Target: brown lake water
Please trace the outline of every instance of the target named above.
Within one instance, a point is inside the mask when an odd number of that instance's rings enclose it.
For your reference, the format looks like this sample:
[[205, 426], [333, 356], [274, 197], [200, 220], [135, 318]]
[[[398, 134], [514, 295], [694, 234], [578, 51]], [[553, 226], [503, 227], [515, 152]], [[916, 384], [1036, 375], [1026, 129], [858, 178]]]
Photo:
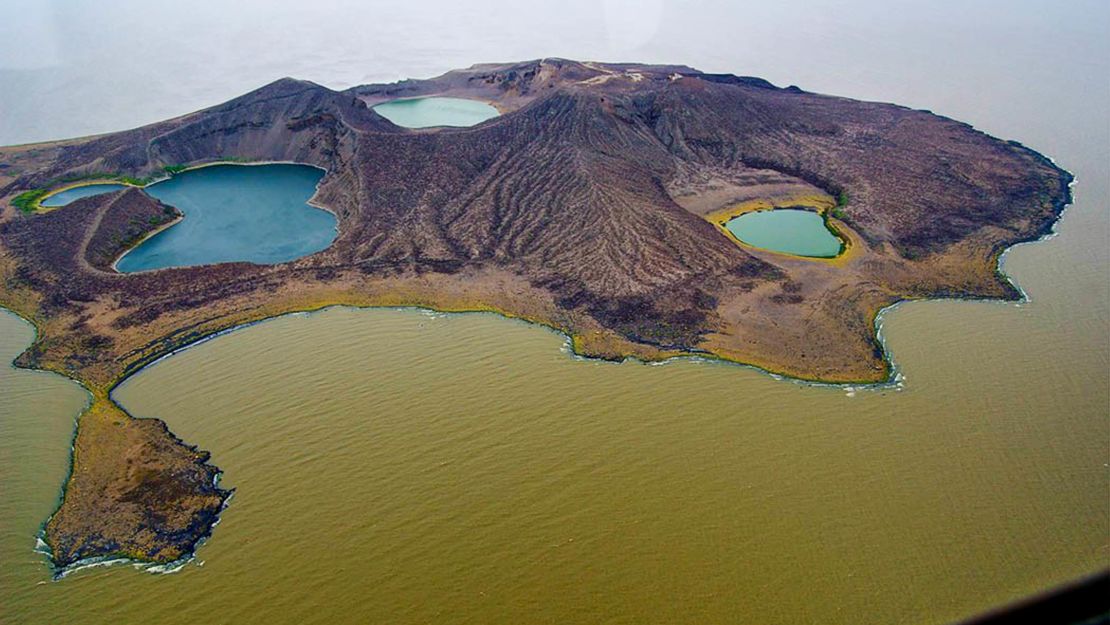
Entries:
[[[825, 48], [819, 60], [786, 50], [770, 66], [765, 47], [719, 56], [749, 15], [706, 4], [698, 21], [664, 6], [656, 34], [640, 42], [636, 31], [575, 29], [562, 15], [543, 27], [501, 23], [488, 38], [436, 39], [426, 33], [484, 28], [462, 16], [423, 18], [399, 5], [393, 28], [436, 41], [442, 60], [428, 52], [399, 69], [421, 76], [482, 60], [543, 55], [687, 62], [702, 69], [759, 75], [810, 89], [925, 106], [1046, 152], [1078, 176], [1077, 201], [1058, 226], [1059, 237], [1009, 251], [1003, 267], [1032, 298], [1029, 303], [934, 301], [903, 305], [884, 315], [883, 337], [905, 379], [900, 390], [805, 386], [741, 367], [686, 360], [655, 366], [579, 360], [566, 353], [563, 336], [491, 315], [437, 315], [419, 311], [337, 309], [273, 319], [202, 344], [151, 366], [118, 389], [115, 397], [137, 416], [161, 416], [180, 437], [210, 451], [236, 495], [196, 561], [167, 576], [122, 566], [88, 569], [51, 583], [44, 557], [34, 552], [36, 532], [56, 504], [68, 465], [74, 419], [88, 400], [84, 390], [56, 375], [0, 367], [0, 623], [784, 623], [944, 623], [1106, 566], [1110, 559], [1110, 104], [1107, 70], [1104, 5], [1077, 3], [1076, 15], [1060, 15], [1047, 4], [1020, 2], [997, 14], [980, 7], [885, 10], [873, 2], [859, 37], [844, 37], [844, 9], [755, 15], [777, 38], [785, 24]], [[203, 72], [176, 71], [173, 88], [153, 78], [143, 89], [149, 110], [120, 109], [108, 128], [97, 126], [113, 98], [87, 86], [68, 36], [59, 40], [59, 67], [0, 69], [0, 94], [69, 92], [34, 111], [11, 106], [0, 124], [0, 142], [30, 140], [36, 127], [71, 134], [126, 127], [213, 94]], [[333, 35], [312, 55], [302, 43], [267, 60], [277, 73], [342, 82], [349, 67], [380, 68], [400, 52], [380, 57]], [[0, 313], [0, 360], [8, 362], [33, 339], [27, 323]], [[258, 54], [243, 54], [246, 65], [211, 80], [264, 83]], [[131, 15], [102, 7], [54, 21], [109, 25], [105, 12], [127, 24]], [[309, 36], [318, 17], [278, 11], [289, 32]], [[64, 112], [72, 99], [93, 111], [87, 128]], [[172, 45], [165, 52], [172, 67], [196, 57]], [[182, 15], [180, 29], [198, 26]]]

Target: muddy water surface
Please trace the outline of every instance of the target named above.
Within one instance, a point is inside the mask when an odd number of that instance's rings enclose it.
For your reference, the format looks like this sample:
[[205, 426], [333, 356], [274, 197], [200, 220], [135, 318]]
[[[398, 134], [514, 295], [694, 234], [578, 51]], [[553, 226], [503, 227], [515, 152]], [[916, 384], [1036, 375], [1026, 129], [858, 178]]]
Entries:
[[[1011, 250], [1003, 266], [1032, 297], [1031, 304], [924, 302], [899, 307], [884, 318], [884, 337], [906, 379], [902, 391], [806, 387], [739, 367], [685, 361], [656, 366], [578, 361], [566, 354], [558, 334], [488, 315], [432, 316], [413, 311], [339, 309], [265, 322], [169, 358], [132, 379], [115, 396], [138, 416], [161, 416], [183, 439], [209, 450], [237, 493], [196, 564], [162, 577], [123, 567], [87, 570], [54, 584], [33, 537], [55, 504], [67, 469], [73, 420], [87, 400], [83, 391], [58, 376], [0, 368], [0, 623], [362, 623], [943, 623], [1102, 567], [1108, 560], [1110, 353], [1110, 170], [1105, 3], [1076, 3], [1065, 13], [1046, 3], [920, 3], [891, 12], [885, 4], [858, 0], [834, 7], [666, 9], [656, 35], [634, 38], [642, 11], [616, 12], [618, 30], [607, 31], [592, 3], [533, 19], [528, 11], [500, 10], [496, 21], [479, 20], [471, 7], [434, 13], [396, 4], [397, 20], [380, 21], [380, 9], [275, 3], [227, 10], [226, 19], [201, 21], [183, 13], [152, 21], [150, 4], [72, 4], [39, 22], [19, 22], [35, 38], [18, 46], [57, 64], [2, 72], [0, 142], [9, 143], [119, 129], [210, 105], [284, 74], [332, 83], [431, 75], [478, 61], [560, 56], [690, 63], [705, 70], [761, 75], [784, 85], [928, 108], [1041, 150], [1078, 175], [1077, 198], [1052, 240]], [[27, 324], [0, 314], [0, 360], [9, 361], [33, 338]], [[95, 80], [102, 68], [122, 64], [135, 83]], [[800, 33], [823, 51], [779, 46], [783, 32]], [[261, 10], [285, 27], [251, 39]], [[34, 24], [59, 24], [54, 48]]]

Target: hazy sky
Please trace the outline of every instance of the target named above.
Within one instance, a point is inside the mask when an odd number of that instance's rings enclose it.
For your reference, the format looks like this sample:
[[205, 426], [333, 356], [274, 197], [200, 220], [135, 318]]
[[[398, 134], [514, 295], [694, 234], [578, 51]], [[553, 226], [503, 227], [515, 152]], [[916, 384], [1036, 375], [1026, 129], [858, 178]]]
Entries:
[[335, 87], [432, 75], [471, 63], [556, 56], [592, 60], [628, 60], [685, 63], [700, 69], [762, 76], [778, 84], [869, 99], [890, 100], [955, 116], [1011, 137], [1022, 124], [1045, 118], [1046, 107], [1087, 120], [1071, 130], [1079, 140], [1091, 132], [1091, 120], [1105, 119], [1110, 89], [1110, 0], [1024, 0], [913, 2], [863, 0], [784, 2], [717, 0], [562, 0], [555, 2], [480, 0], [476, 2], [364, 1], [194, 1], [179, 3], [4, 0], [4, 20], [0, 20], [0, 144], [122, 129], [211, 105], [286, 74]]

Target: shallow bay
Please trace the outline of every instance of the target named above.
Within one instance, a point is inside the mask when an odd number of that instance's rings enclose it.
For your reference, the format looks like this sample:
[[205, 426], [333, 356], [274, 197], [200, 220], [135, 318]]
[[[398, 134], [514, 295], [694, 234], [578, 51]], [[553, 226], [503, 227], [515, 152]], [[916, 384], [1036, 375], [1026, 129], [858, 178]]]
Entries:
[[[892, 312], [888, 334], [911, 378], [905, 390], [860, 391], [799, 385], [736, 366], [682, 360], [658, 366], [583, 361], [568, 356], [557, 334], [490, 315], [437, 315], [415, 311], [338, 309], [271, 320], [211, 341], [162, 361], [124, 384], [114, 396], [138, 416], [162, 416], [179, 435], [212, 451], [236, 494], [212, 540], [199, 550], [203, 564], [163, 577], [121, 567], [78, 572], [61, 583], [35, 586], [47, 573], [28, 536], [57, 491], [62, 472], [3, 471], [5, 492], [35, 493], [39, 506], [6, 510], [5, 527], [23, 527], [4, 547], [20, 565], [10, 573], [15, 614], [85, 623], [111, 617], [185, 623], [197, 610], [216, 611], [237, 622], [298, 622], [326, 608], [393, 622], [426, 622], [443, 613], [482, 622], [648, 620], [728, 623], [737, 612], [764, 622], [886, 622], [915, 613], [921, 622], [941, 622], [1098, 567], [1106, 526], [1101, 510], [1106, 427], [1089, 419], [1108, 398], [1096, 389], [1075, 395], [1065, 411], [1052, 393], [1017, 392], [1034, 381], [997, 364], [1023, 350], [976, 350], [952, 364], [968, 343], [992, 342], [991, 332], [955, 333], [942, 324], [964, 318], [988, 327], [1009, 318], [1012, 331], [1044, 337], [1037, 315], [1005, 305], [926, 303]], [[36, 456], [12, 464], [65, 465], [65, 428]], [[9, 371], [6, 383], [34, 396], [32, 372]], [[3, 456], [29, 436], [42, 436], [35, 423], [25, 423]], [[87, 612], [72, 602], [102, 601], [108, 612]], [[279, 597], [259, 598], [255, 585], [282, 589]], [[1048, 389], [1064, 380], [1050, 371], [1037, 388]], [[143, 603], [111, 600], [138, 591]], [[29, 337], [6, 346], [6, 360]], [[915, 593], [898, 592], [911, 579]], [[913, 339], [927, 331], [929, 346]]]

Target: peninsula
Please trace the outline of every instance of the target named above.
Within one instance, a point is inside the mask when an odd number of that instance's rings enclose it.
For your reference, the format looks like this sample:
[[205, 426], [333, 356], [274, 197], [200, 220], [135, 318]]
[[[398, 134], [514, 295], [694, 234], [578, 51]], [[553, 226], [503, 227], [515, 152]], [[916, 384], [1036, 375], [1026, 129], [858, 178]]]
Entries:
[[[875, 318], [880, 309], [903, 300], [934, 297], [1017, 298], [1021, 295], [997, 270], [1002, 250], [1047, 233], [1069, 199], [1071, 176], [1039, 153], [926, 111], [779, 88], [761, 79], [700, 72], [687, 67], [546, 60], [472, 67], [433, 78], [335, 91], [303, 80], [282, 79], [221, 105], [137, 129], [78, 139], [0, 148], [0, 303], [36, 325], [37, 339], [15, 364], [58, 372], [85, 385], [93, 399], [79, 421], [71, 471], [60, 506], [46, 524], [43, 535], [58, 570], [92, 559], [120, 557], [159, 564], [187, 558], [213, 525], [229, 494], [219, 487], [207, 454], [178, 440], [159, 419], [134, 419], [110, 399], [110, 392], [122, 379], [169, 352], [229, 328], [276, 315], [337, 305], [425, 307], [445, 311], [491, 310], [557, 328], [572, 338], [575, 352], [599, 358], [653, 360], [692, 354], [742, 363], [805, 380], [866, 384], [890, 379], [891, 368], [876, 337]], [[119, 274], [113, 265], [128, 249], [181, 219], [181, 212], [141, 190], [150, 181], [217, 162], [295, 162], [326, 169], [311, 203], [335, 214], [339, 233], [328, 248], [281, 264], [228, 263]], [[778, 207], [817, 210], [843, 246], [833, 259], [796, 256], [746, 246], [723, 225], [744, 212]], [[400, 128], [372, 109], [383, 102], [425, 96], [461, 98], [491, 103], [501, 114], [471, 127]], [[44, 209], [38, 200], [60, 188], [109, 180], [129, 187], [76, 200], [62, 208]]]

